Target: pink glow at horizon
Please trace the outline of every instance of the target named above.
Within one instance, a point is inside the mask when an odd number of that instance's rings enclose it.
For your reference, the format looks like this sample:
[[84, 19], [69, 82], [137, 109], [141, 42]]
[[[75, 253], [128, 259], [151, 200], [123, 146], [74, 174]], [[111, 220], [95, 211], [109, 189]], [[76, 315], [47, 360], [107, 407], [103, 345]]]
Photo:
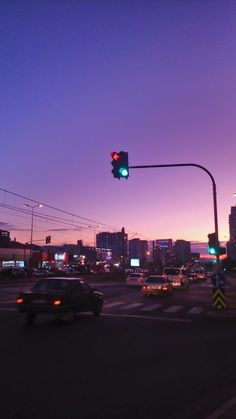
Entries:
[[[129, 166], [182, 163], [193, 163], [202, 165], [210, 171], [216, 181], [220, 241], [227, 241], [229, 237], [228, 218], [231, 206], [236, 205], [235, 196], [236, 117], [236, 3], [232, 1], [156, 1], [152, 0], [55, 2], [23, 1], [19, 3], [3, 0], [0, 5], [1, 27], [1, 122], [0, 126], [1, 146], [1, 188], [9, 190], [93, 221], [83, 221], [82, 228], [55, 225], [50, 222], [48, 209], [44, 207], [37, 211], [45, 215], [45, 220], [35, 217], [34, 238], [40, 241], [50, 233], [53, 243], [75, 243], [81, 238], [85, 244], [94, 244], [94, 232], [88, 225], [102, 225], [102, 231], [118, 231], [124, 226], [129, 235], [149, 240], [163, 238], [181, 239], [206, 243], [208, 234], [214, 231], [212, 184], [206, 173], [193, 167], [146, 169], [131, 169], [128, 181], [113, 179], [110, 152], [123, 150], [129, 152]], [[23, 242], [29, 241], [30, 232], [30, 215], [12, 211], [8, 208], [0, 207], [0, 228], [11, 231], [11, 237]], [[24, 202], [0, 191], [0, 203], [22, 207]]]

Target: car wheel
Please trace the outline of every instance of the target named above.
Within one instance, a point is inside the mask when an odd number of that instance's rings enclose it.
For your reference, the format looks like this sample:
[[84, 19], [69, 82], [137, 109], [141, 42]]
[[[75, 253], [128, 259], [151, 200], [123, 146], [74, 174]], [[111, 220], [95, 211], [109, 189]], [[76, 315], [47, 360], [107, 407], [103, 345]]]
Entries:
[[72, 309], [69, 310], [69, 311], [60, 316], [60, 320], [65, 323], [72, 323], [75, 317], [75, 311]]
[[26, 319], [27, 324], [32, 325], [34, 322], [36, 318], [37, 314], [35, 313], [28, 313]]
[[100, 303], [96, 304], [96, 305], [93, 310], [94, 317], [95, 316], [99, 316], [102, 310], [102, 304], [98, 304]]

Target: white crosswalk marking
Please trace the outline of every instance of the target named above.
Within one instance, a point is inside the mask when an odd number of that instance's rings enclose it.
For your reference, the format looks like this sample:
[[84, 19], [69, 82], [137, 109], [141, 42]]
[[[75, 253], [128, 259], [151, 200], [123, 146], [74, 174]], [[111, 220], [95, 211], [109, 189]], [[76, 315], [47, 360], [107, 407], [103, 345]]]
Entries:
[[154, 304], [147, 306], [143, 308], [140, 309], [143, 311], [152, 311], [158, 308], [159, 308], [163, 306], [160, 304]]
[[114, 302], [108, 303], [104, 303], [104, 307], [107, 308], [109, 308], [117, 306], [124, 304], [124, 302], [118, 301]]
[[203, 308], [201, 307], [193, 307], [192, 309], [188, 311], [188, 314], [192, 314], [196, 315], [201, 313], [202, 311], [203, 313]]
[[117, 308], [120, 310], [130, 310], [138, 308], [141, 310], [139, 311], [147, 312], [151, 312], [156, 310], [162, 308], [162, 313], [176, 313], [180, 311], [181, 310], [185, 310], [185, 314], [190, 315], [195, 315], [195, 316], [199, 315], [204, 312], [204, 307], [195, 306], [188, 310], [183, 306], [177, 305], [173, 305], [169, 307], [165, 308], [165, 305], [161, 304], [149, 304], [145, 305], [142, 303], [129, 303], [126, 301], [112, 301], [114, 302], [110, 302], [104, 303], [104, 309], [108, 308]]
[[174, 313], [178, 311], [184, 307], [181, 306], [175, 305], [170, 307], [167, 309], [163, 311], [166, 313]]
[[138, 307], [144, 305], [141, 303], [131, 303], [133, 304], [129, 304], [121, 307], [118, 307], [122, 310], [130, 309]]

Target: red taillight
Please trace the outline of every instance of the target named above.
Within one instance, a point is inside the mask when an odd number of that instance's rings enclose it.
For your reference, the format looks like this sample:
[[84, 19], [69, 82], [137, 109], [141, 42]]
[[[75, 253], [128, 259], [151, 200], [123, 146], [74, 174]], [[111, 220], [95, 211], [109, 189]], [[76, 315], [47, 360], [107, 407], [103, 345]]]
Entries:
[[162, 289], [163, 291], [167, 291], [168, 289], [168, 287], [167, 286], [163, 286]]
[[54, 299], [53, 304], [54, 306], [58, 306], [61, 305], [61, 300], [59, 299], [55, 300]]
[[18, 304], [22, 304], [24, 302], [23, 298], [17, 298], [16, 303]]

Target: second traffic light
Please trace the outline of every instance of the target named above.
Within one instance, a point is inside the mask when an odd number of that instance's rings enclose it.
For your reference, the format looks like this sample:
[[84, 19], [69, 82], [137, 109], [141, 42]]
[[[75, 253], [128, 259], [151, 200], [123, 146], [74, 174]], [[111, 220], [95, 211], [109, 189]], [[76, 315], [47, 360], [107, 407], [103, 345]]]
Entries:
[[216, 233], [210, 233], [212, 234], [208, 234], [208, 240], [209, 238], [208, 245], [208, 252], [210, 255], [214, 255], [216, 256], [220, 255], [220, 244], [218, 240], [217, 241]]
[[46, 244], [50, 243], [51, 241], [51, 236], [49, 235], [50, 236], [46, 236]]
[[112, 158], [112, 162], [111, 163], [113, 167], [112, 172], [114, 177], [119, 179], [122, 178], [126, 178], [126, 180], [129, 176], [129, 171], [128, 156], [128, 152], [121, 151], [119, 152], [112, 152], [111, 154]]

